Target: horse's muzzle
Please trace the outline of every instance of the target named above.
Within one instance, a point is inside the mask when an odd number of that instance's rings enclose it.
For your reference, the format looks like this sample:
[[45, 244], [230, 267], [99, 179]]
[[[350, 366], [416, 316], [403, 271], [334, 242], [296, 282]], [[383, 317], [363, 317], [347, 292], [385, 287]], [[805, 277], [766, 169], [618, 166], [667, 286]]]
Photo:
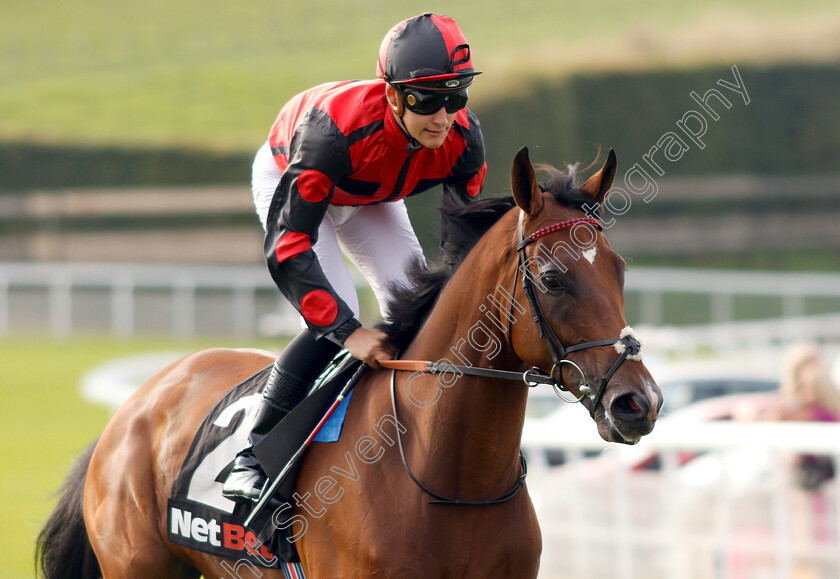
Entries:
[[606, 441], [630, 444], [636, 444], [641, 438], [652, 431], [662, 404], [662, 396], [657, 394], [659, 388], [654, 385], [652, 388], [645, 388], [646, 393], [653, 393], [655, 396], [645, 396], [634, 390], [614, 393], [616, 394], [604, 396], [603, 405], [598, 414], [601, 420], [597, 420], [599, 433]]

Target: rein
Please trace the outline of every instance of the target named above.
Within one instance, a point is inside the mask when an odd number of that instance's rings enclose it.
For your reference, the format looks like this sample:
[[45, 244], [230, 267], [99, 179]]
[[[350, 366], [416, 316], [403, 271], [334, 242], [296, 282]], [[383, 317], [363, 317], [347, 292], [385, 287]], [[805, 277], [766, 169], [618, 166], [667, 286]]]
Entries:
[[378, 360], [380, 365], [388, 369], [436, 374], [443, 373], [452, 373], [523, 382], [530, 387], [542, 385], [555, 385], [555, 379], [538, 368], [532, 368], [524, 372], [518, 372], [484, 368], [420, 360]]
[[[393, 415], [396, 423], [396, 437], [401, 459], [408, 475], [419, 488], [434, 499], [429, 504], [453, 505], [462, 506], [484, 506], [503, 503], [513, 498], [521, 489], [524, 485], [527, 474], [527, 466], [524, 454], [520, 451], [521, 474], [512, 488], [501, 495], [492, 499], [470, 501], [448, 498], [433, 491], [424, 485], [414, 474], [407, 461], [400, 433], [400, 423], [397, 416], [396, 399], [395, 393], [396, 387], [396, 367], [391, 372], [390, 389]], [[382, 360], [380, 364], [387, 361]]]
[[[536, 366], [523, 372], [517, 372], [420, 360], [379, 360], [379, 365], [392, 370], [390, 388], [393, 415], [397, 423], [396, 436], [401, 459], [408, 475], [421, 490], [435, 499], [428, 504], [482, 506], [503, 503], [513, 498], [524, 485], [527, 474], [527, 467], [524, 454], [520, 451], [522, 473], [510, 490], [493, 499], [470, 501], [447, 498], [429, 489], [414, 474], [407, 461], [401, 437], [396, 405], [396, 371], [402, 370], [435, 374], [449, 372], [496, 379], [522, 381], [531, 388], [542, 384], [550, 385], [560, 397], [560, 391], [570, 392], [563, 383], [562, 365], [569, 365], [578, 371], [582, 379], [579, 389], [580, 395], [575, 402], [579, 402], [589, 396], [592, 402], [589, 412], [593, 418], [605, 392], [607, 384], [626, 359], [641, 360], [641, 345], [630, 326], [624, 328], [617, 339], [604, 339], [565, 346], [556, 334], [540, 306], [527, 263], [525, 249], [529, 244], [543, 236], [583, 223], [591, 225], [602, 231], [602, 226], [598, 220], [586, 217], [559, 222], [536, 231], [525, 238], [523, 234], [524, 213], [520, 212], [517, 231], [517, 250], [519, 258], [514, 281], [514, 293], [518, 282], [519, 271], [523, 269], [522, 284], [532, 310], [533, 319], [553, 361], [553, 366], [548, 374]], [[603, 346], [613, 346], [620, 355], [602, 378], [597, 390], [593, 391], [588, 384], [583, 370], [574, 362], [567, 359], [569, 353]], [[507, 330], [507, 340], [513, 354], [521, 360], [514, 348], [512, 340], [513, 303], [511, 299]]]

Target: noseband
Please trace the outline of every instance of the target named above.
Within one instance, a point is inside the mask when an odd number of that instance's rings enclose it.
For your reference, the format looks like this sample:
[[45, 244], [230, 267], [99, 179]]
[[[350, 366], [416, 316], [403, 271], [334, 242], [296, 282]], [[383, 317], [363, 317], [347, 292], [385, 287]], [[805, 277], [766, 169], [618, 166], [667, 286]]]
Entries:
[[[578, 218], [560, 222], [536, 231], [525, 238], [523, 232], [524, 212], [520, 212], [517, 231], [517, 249], [519, 257], [514, 283], [514, 290], [520, 269], [523, 273], [522, 278], [523, 289], [528, 299], [534, 320], [540, 335], [552, 358], [553, 365], [549, 374], [553, 378], [552, 386], [559, 395], [560, 391], [569, 391], [563, 382], [562, 366], [567, 365], [577, 370], [582, 379], [579, 389], [580, 395], [575, 402], [579, 402], [588, 396], [592, 402], [589, 411], [593, 419], [596, 410], [605, 392], [607, 384], [626, 359], [641, 360], [641, 345], [629, 326], [623, 329], [618, 339], [609, 339], [586, 342], [565, 346], [553, 329], [540, 305], [527, 262], [526, 247], [540, 237], [583, 223], [589, 224], [601, 231], [602, 227], [598, 220], [588, 217]], [[595, 391], [588, 385], [585, 374], [577, 364], [567, 358], [571, 353], [588, 349], [613, 345], [620, 355], [603, 377]], [[518, 358], [513, 345], [511, 329], [513, 318], [513, 300], [509, 311], [507, 338], [512, 351]]]

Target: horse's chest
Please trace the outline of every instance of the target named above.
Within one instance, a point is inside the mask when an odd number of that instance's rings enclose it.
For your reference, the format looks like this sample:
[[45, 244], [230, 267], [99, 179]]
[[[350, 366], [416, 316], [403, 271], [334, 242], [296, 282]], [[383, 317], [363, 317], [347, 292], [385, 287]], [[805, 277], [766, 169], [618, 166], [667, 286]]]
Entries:
[[499, 505], [478, 508], [429, 505], [424, 503], [415, 509], [394, 508], [393, 502], [389, 511], [373, 516], [375, 510], [369, 509], [353, 531], [346, 524], [321, 538], [333, 545], [337, 545], [335, 532], [344, 532], [346, 541], [341, 541], [349, 552], [336, 554], [338, 559], [346, 561], [349, 567], [337, 569], [334, 576], [349, 576], [359, 572], [399, 578], [506, 577], [524, 578], [536, 577], [541, 549], [540, 532], [527, 511], [519, 513]]

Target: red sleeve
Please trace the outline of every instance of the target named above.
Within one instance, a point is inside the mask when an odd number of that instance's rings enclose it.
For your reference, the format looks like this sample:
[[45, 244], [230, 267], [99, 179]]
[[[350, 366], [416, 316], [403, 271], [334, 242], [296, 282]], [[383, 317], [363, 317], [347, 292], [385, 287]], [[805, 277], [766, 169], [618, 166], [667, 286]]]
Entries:
[[454, 127], [466, 142], [466, 146], [452, 168], [450, 176], [444, 181], [444, 195], [456, 195], [463, 201], [470, 202], [478, 199], [483, 187], [487, 168], [485, 160], [485, 151], [483, 137], [477, 117], [469, 109], [464, 109], [465, 117], [463, 124], [456, 122]]
[[318, 230], [332, 198], [335, 181], [350, 172], [349, 154], [343, 146], [346, 140], [327, 113], [314, 108], [302, 118], [289, 147], [289, 164], [278, 185], [269, 208], [264, 249], [268, 268], [278, 288], [302, 315], [308, 326], [320, 339], [355, 317], [353, 312], [334, 290], [324, 274], [312, 247], [317, 242]]

